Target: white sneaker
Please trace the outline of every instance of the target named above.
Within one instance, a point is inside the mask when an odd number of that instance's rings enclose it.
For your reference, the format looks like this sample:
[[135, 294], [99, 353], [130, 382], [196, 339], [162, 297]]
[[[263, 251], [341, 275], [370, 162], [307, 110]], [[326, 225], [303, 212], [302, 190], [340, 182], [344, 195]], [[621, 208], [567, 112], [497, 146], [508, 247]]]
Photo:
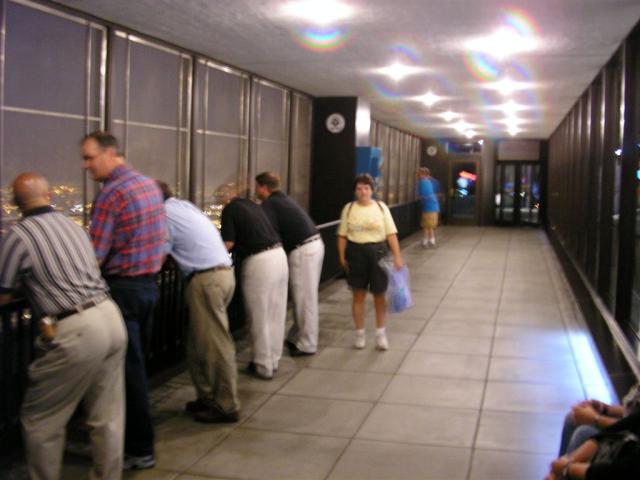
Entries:
[[354, 341], [353, 346], [357, 349], [364, 349], [366, 344], [365, 340], [365, 336], [364, 329], [362, 330], [355, 330], [354, 335]]
[[421, 243], [422, 248], [426, 248], [425, 249], [429, 247], [429, 243], [428, 240], [424, 239], [423, 239]]
[[389, 346], [388, 337], [387, 339], [386, 333], [382, 332], [384, 333], [376, 334], [376, 348], [383, 351], [388, 350]]
[[435, 240], [430, 240], [429, 242], [429, 246], [433, 248], [436, 248], [436, 244]]

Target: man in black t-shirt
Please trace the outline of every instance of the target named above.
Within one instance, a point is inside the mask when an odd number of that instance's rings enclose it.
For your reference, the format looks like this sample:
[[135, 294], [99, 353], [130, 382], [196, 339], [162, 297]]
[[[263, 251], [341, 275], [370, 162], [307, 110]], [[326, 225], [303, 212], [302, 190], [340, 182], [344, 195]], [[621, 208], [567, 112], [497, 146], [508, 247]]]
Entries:
[[294, 322], [288, 334], [286, 343], [292, 356], [309, 355], [316, 353], [318, 337], [318, 290], [324, 255], [324, 244], [312, 219], [295, 201], [280, 190], [280, 178], [274, 172], [263, 172], [255, 177], [255, 193], [263, 201], [262, 206], [270, 221], [281, 238], [288, 257], [289, 271], [289, 282], [294, 302]]
[[278, 366], [282, 354], [286, 317], [288, 272], [287, 259], [279, 238], [260, 206], [245, 198], [235, 197], [223, 209], [221, 219], [221, 235], [227, 249], [242, 259], [240, 279], [252, 343], [253, 359], [249, 366], [249, 371], [260, 378], [271, 379]]

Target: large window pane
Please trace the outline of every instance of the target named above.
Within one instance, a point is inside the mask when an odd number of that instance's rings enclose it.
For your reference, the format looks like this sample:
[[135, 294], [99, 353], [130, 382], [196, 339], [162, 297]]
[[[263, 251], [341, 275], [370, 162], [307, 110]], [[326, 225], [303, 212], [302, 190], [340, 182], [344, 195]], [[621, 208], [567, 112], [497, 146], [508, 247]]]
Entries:
[[60, 210], [71, 216], [80, 224], [86, 224], [87, 212], [85, 206], [92, 197], [93, 191], [88, 191], [77, 144], [83, 135], [102, 126], [104, 87], [103, 45], [105, 30], [78, 17], [61, 14], [37, 4], [25, 4], [8, 1], [6, 5], [5, 68], [5, 83], [2, 132], [2, 231], [17, 218], [17, 210], [10, 202], [11, 197], [10, 186], [15, 176], [24, 171], [35, 171], [44, 175], [52, 185], [52, 203]]
[[310, 176], [311, 146], [312, 106], [312, 100], [308, 97], [298, 94], [292, 94], [292, 100], [291, 153], [290, 170], [289, 174], [290, 182], [290, 186], [289, 191], [291, 195], [305, 210], [308, 210], [309, 204]]
[[191, 57], [183, 53], [117, 30], [112, 37], [113, 50], [112, 58], [111, 107], [112, 115], [110, 129], [121, 141], [124, 153], [129, 163], [148, 176], [161, 179], [173, 187], [177, 195], [188, 196], [187, 165], [190, 146], [190, 93]]
[[288, 182], [288, 176], [289, 98], [289, 92], [282, 88], [260, 80], [253, 80], [253, 124], [251, 133], [252, 137], [252, 168], [251, 177], [263, 171], [272, 171], [280, 175], [285, 190]]
[[225, 197], [220, 192], [237, 189], [239, 184], [246, 182], [247, 166], [247, 133], [248, 77], [244, 74], [202, 59], [197, 62], [195, 81], [194, 129], [193, 184], [193, 199], [218, 226]]

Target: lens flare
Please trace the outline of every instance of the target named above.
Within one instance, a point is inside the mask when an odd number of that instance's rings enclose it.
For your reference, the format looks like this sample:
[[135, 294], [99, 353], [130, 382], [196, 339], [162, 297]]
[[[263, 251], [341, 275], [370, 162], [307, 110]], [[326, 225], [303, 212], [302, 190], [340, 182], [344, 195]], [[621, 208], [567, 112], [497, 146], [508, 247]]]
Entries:
[[514, 6], [506, 7], [502, 15], [504, 23], [514, 29], [522, 36], [530, 38], [535, 38], [540, 36], [540, 30], [534, 18], [524, 10]]
[[299, 45], [305, 49], [319, 53], [333, 52], [345, 46], [351, 36], [348, 30], [337, 28], [306, 28], [294, 31], [294, 38]]
[[477, 52], [470, 52], [465, 55], [464, 60], [466, 66], [470, 73], [477, 79], [481, 81], [494, 81], [499, 77], [501, 70], [498, 64], [487, 55]]

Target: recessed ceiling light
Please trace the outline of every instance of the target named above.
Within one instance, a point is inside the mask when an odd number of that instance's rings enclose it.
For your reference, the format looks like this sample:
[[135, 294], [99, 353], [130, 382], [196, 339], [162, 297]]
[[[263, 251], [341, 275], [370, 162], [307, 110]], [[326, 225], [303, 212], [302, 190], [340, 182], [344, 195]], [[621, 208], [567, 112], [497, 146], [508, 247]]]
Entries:
[[464, 131], [464, 135], [469, 139], [470, 139], [477, 135], [477, 132], [471, 129]]
[[424, 69], [419, 67], [401, 64], [401, 63], [396, 62], [388, 66], [376, 70], [376, 74], [377, 73], [385, 75], [391, 78], [396, 81], [399, 81], [408, 76], [424, 71]]
[[521, 132], [522, 130], [516, 126], [510, 126], [507, 131], [508, 131], [509, 135], [514, 136]]
[[498, 59], [504, 59], [515, 54], [533, 51], [538, 47], [538, 43], [534, 37], [528, 36], [524, 36], [514, 29], [507, 27], [501, 27], [488, 36], [468, 40], [465, 45], [468, 50], [484, 53]]
[[518, 90], [529, 88], [531, 86], [523, 82], [518, 82], [514, 81], [508, 77], [506, 77], [501, 80], [483, 85], [487, 88], [498, 91], [503, 95], [507, 96]]
[[454, 119], [458, 117], [458, 114], [449, 110], [448, 110], [444, 112], [439, 115], [447, 122], [451, 122]]
[[288, 2], [281, 7], [281, 12], [285, 15], [309, 21], [321, 26], [325, 26], [340, 20], [347, 19], [353, 15], [353, 8], [350, 6], [338, 0], [300, 0]]
[[470, 129], [472, 126], [468, 123], [461, 119], [456, 123], [451, 126], [461, 134]]
[[513, 100], [509, 100], [509, 101], [503, 104], [498, 106], [497, 108], [501, 110], [508, 116], [515, 116], [515, 114], [519, 111], [526, 109], [526, 107], [522, 105], [516, 104]]
[[421, 102], [428, 107], [430, 107], [439, 101], [443, 98], [435, 94], [431, 91], [428, 92], [420, 96], [414, 97], [414, 99]]

